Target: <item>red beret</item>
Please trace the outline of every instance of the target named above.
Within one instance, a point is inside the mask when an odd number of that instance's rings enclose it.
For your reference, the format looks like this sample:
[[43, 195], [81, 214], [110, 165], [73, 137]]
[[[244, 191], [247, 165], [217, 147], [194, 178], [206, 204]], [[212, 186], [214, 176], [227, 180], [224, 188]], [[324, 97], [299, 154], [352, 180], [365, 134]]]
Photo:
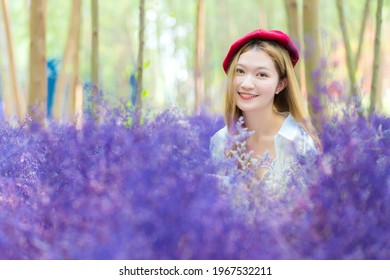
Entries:
[[226, 74], [232, 61], [232, 60], [235, 55], [240, 49], [242, 47], [251, 40], [256, 39], [266, 41], [273, 41], [277, 42], [285, 48], [288, 52], [293, 66], [295, 66], [299, 59], [299, 53], [297, 48], [293, 42], [289, 37], [289, 36], [281, 31], [277, 30], [269, 30], [257, 29], [244, 36], [240, 38], [232, 44], [223, 62], [223, 68]]

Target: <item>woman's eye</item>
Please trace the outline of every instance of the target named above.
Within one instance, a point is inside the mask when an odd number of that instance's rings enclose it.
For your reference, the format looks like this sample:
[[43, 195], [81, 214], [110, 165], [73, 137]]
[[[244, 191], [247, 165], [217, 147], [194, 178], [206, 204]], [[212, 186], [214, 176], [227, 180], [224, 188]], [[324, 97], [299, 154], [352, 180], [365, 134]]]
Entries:
[[258, 73], [257, 75], [260, 77], [266, 77], [268, 76], [264, 73]]
[[239, 68], [238, 68], [236, 69], [236, 73], [240, 73], [241, 74], [245, 72], [241, 69]]

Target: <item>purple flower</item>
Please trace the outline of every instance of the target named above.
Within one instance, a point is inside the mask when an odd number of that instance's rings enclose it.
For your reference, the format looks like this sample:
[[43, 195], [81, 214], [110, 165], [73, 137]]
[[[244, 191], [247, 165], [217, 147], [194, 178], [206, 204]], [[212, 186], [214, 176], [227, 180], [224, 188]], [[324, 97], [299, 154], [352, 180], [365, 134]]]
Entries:
[[313, 161], [300, 163], [288, 185], [277, 189], [268, 190], [259, 182], [249, 180], [246, 172], [232, 172], [229, 186], [223, 186], [215, 175], [221, 166], [211, 161], [208, 149], [210, 137], [223, 125], [222, 117], [205, 114], [198, 116], [187, 116], [172, 108], [148, 118], [141, 118], [141, 124], [134, 121], [137, 115], [125, 107], [105, 111], [105, 118], [99, 123], [87, 117], [79, 130], [72, 124], [51, 123], [45, 128], [30, 121], [17, 127], [4, 123], [0, 123], [0, 208], [0, 259], [389, 259], [390, 245], [388, 238], [390, 231], [390, 151], [390, 119], [379, 115], [364, 117], [352, 112], [345, 112], [324, 122], [322, 140], [325, 151]]

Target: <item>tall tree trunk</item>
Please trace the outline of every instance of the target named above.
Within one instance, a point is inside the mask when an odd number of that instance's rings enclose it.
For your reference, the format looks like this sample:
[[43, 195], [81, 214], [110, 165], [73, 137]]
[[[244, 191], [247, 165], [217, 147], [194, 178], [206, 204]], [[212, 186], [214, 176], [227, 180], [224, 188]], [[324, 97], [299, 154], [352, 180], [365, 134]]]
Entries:
[[[15, 116], [14, 103], [13, 96], [12, 98], [11, 93], [9, 89], [8, 82], [7, 78], [5, 74], [10, 71], [6, 68], [2, 60], [3, 58], [5, 58], [0, 56], [0, 71], [1, 81], [0, 79], [1, 86], [0, 90], [2, 93], [2, 104], [0, 104], [0, 106], [3, 106], [4, 112], [4, 117], [11, 116]], [[2, 38], [0, 35], [0, 46], [3, 46]]]
[[194, 81], [195, 89], [195, 111], [198, 115], [201, 109], [201, 105], [204, 100], [204, 73], [203, 69], [204, 61], [205, 36], [205, 7], [204, 0], [197, 0], [197, 9], [196, 32], [196, 41], [195, 39], [196, 44], [195, 65]]
[[8, 0], [2, 0], [2, 11], [4, 22], [4, 26], [6, 35], [7, 53], [8, 61], [10, 69], [9, 68], [9, 73], [11, 81], [11, 97], [5, 104], [6, 112], [9, 113], [13, 112], [12, 107], [11, 101], [16, 107], [16, 111], [19, 119], [22, 119], [24, 114], [24, 109], [25, 105], [20, 93], [18, 85], [14, 56], [12, 40], [11, 34], [11, 30], [8, 13]]
[[379, 59], [380, 55], [381, 37], [382, 14], [383, 4], [383, 0], [378, 0], [377, 2], [376, 21], [376, 26], [374, 44], [374, 53], [373, 68], [372, 75], [371, 88], [370, 103], [369, 112], [372, 113], [375, 111], [376, 100], [378, 93], [378, 81], [379, 63], [380, 63]]
[[[60, 73], [57, 79], [54, 100], [53, 117], [58, 120], [62, 118], [64, 114], [64, 107], [66, 96], [66, 92], [68, 91], [70, 97], [74, 92], [74, 86], [67, 87], [69, 77], [72, 77], [72, 75], [77, 75], [77, 69], [75, 74], [74, 72], [74, 57], [78, 55], [78, 46], [80, 27], [80, 18], [81, 0], [73, 0], [72, 5], [70, 12], [69, 30], [66, 44], [62, 60]], [[68, 105], [66, 109], [69, 109]]]
[[[299, 49], [301, 54], [302, 52], [302, 47], [301, 24], [301, 18], [299, 10], [300, 6], [299, 5], [300, 2], [297, 0], [285, 0], [285, 5], [287, 14], [288, 24], [288, 31], [290, 36]], [[301, 72], [305, 71], [304, 70], [303, 68], [304, 64], [303, 63], [299, 63], [295, 68], [295, 73], [300, 86], [302, 86], [301, 76]]]
[[[162, 18], [160, 13], [157, 13], [156, 28], [156, 35], [155, 39], [157, 43], [157, 52], [156, 63], [156, 67], [154, 71], [156, 77], [155, 92], [158, 92], [158, 89], [165, 89], [166, 87], [166, 82], [164, 78], [159, 72], [163, 67], [163, 59], [162, 61], [163, 53], [163, 46], [161, 45], [161, 41], [160, 39], [164, 29], [161, 18]], [[163, 106], [167, 106], [167, 95], [165, 94], [161, 94], [160, 97], [161, 103]]]
[[319, 0], [303, 0], [303, 25], [305, 56], [305, 73], [306, 87], [308, 99], [308, 107], [310, 115], [313, 120], [314, 125], [319, 132], [321, 132], [321, 117], [323, 106], [324, 106], [322, 98], [316, 89], [321, 81], [320, 62], [320, 56], [321, 52], [320, 47], [319, 18]]
[[96, 106], [97, 106], [96, 102], [98, 101], [99, 85], [99, 9], [98, 0], [91, 0], [91, 12], [92, 24], [91, 47], [91, 90], [92, 100], [91, 104], [92, 110], [92, 114], [97, 118]]
[[366, 0], [365, 6], [363, 12], [363, 13], [360, 30], [358, 46], [358, 50], [357, 50], [354, 62], [355, 62], [355, 66], [354, 67], [355, 71], [357, 71], [361, 53], [361, 51], [363, 43], [364, 35], [366, 27], [368, 17], [369, 13], [371, 0]]
[[140, 0], [139, 15], [139, 42], [138, 49], [137, 70], [137, 88], [136, 105], [140, 110], [142, 107], [142, 100], [143, 84], [142, 86], [143, 80], [143, 61], [144, 41], [144, 37], [145, 21], [144, 16], [145, 18], [145, 0]]
[[81, 128], [82, 127], [83, 117], [82, 119], [83, 109], [83, 87], [81, 83], [78, 83], [75, 88], [75, 106], [76, 122], [76, 126], [77, 128]]
[[46, 60], [46, 0], [31, 0], [30, 5], [30, 48], [29, 85], [29, 92], [28, 111], [32, 118], [41, 123], [44, 123], [46, 115], [47, 89]]
[[[16, 115], [14, 106], [15, 104], [14, 96], [12, 96], [12, 92], [9, 88], [9, 83], [7, 73], [11, 73], [10, 72], [8, 65], [4, 60], [9, 59], [8, 51], [7, 47], [3, 48], [6, 44], [3, 42], [3, 37], [0, 35], [0, 52], [8, 55], [0, 56], [0, 78], [1, 76], [0, 85], [1, 83], [0, 92], [2, 93], [0, 106], [4, 109], [3, 116], [5, 118]], [[3, 0], [0, 3], [3, 17], [1, 18], [5, 20], [0, 22], [0, 28], [1, 32], [7, 28], [9, 28], [8, 11], [7, 7], [4, 4]], [[8, 36], [7, 31], [5, 36]], [[6, 37], [5, 40], [9, 40]], [[7, 45], [10, 44], [7, 41]]]
[[[379, 67], [378, 74], [377, 93], [378, 93], [376, 97], [376, 105], [375, 110], [377, 111], [381, 111], [383, 107], [383, 101], [382, 97], [383, 87], [383, 80], [385, 76], [385, 67], [382, 66], [385, 64], [380, 64]], [[381, 44], [379, 60], [383, 62], [383, 60], [385, 57], [385, 53], [383, 48], [383, 44]]]
[[75, 96], [77, 93], [76, 88], [78, 84], [79, 56], [80, 32], [81, 24], [81, 0], [73, 0], [72, 11], [73, 9], [72, 16], [73, 14], [72, 27], [74, 40], [71, 40], [74, 42], [72, 47], [73, 51], [72, 53], [71, 60], [72, 68], [70, 74], [70, 79], [68, 97], [68, 118], [70, 121], [74, 121], [76, 116], [76, 100]]
[[349, 37], [344, 13], [343, 0], [337, 0], [337, 8], [339, 17], [339, 21], [342, 32], [345, 49], [345, 55], [346, 59], [349, 78], [351, 90], [351, 96], [356, 97], [358, 96], [358, 92], [357, 83], [354, 64], [352, 56], [352, 50], [350, 45], [350, 41]]

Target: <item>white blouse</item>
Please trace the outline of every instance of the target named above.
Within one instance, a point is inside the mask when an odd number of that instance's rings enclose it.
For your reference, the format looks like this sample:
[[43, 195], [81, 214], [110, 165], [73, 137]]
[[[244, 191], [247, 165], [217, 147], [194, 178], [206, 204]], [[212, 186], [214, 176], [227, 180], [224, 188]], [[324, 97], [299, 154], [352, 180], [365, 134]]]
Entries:
[[[299, 155], [304, 156], [310, 154], [318, 154], [313, 140], [309, 135], [297, 122], [289, 113], [277, 134], [274, 136], [275, 152], [275, 157], [271, 164], [267, 169], [263, 177], [272, 178], [277, 178], [282, 176], [291, 168], [293, 164], [297, 163]], [[226, 160], [226, 153], [229, 148], [230, 138], [227, 127], [225, 126], [212, 136], [210, 144], [210, 150], [212, 159], [217, 162], [222, 160]]]

